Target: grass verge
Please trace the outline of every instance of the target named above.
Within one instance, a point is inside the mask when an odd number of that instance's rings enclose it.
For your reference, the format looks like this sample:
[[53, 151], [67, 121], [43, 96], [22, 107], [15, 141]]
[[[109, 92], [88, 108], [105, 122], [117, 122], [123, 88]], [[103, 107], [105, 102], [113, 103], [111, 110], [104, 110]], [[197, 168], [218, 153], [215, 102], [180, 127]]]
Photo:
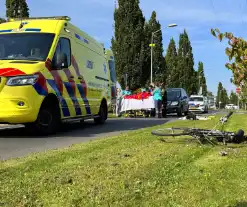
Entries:
[[[246, 168], [247, 164], [246, 153], [247, 147], [243, 145], [231, 145], [230, 150], [220, 145], [215, 147], [207, 145], [201, 147], [196, 141], [192, 141], [185, 138], [167, 138], [167, 142], [161, 142], [158, 137], [152, 136], [150, 131], [161, 126], [140, 130], [119, 136], [77, 145], [61, 150], [53, 150], [46, 153], [34, 154], [28, 157], [0, 162], [0, 205], [9, 207], [14, 206], [57, 206], [61, 207], [74, 206], [173, 206], [204, 206], [212, 207], [217, 206], [245, 206], [247, 199], [247, 172]], [[247, 115], [233, 115], [225, 129], [231, 131], [236, 131], [239, 127], [247, 131]], [[196, 121], [196, 127], [211, 128], [217, 120], [209, 121]], [[175, 123], [169, 123], [165, 126], [191, 126], [193, 121], [179, 121]], [[229, 155], [225, 157], [219, 156], [219, 150], [228, 150]]]

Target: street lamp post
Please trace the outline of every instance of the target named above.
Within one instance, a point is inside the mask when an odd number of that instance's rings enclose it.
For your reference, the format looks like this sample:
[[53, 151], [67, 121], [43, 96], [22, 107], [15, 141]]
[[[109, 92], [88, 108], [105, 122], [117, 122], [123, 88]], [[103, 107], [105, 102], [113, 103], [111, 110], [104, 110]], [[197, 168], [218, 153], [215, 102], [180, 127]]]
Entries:
[[220, 88], [219, 93], [219, 108], [220, 110], [221, 100], [220, 102], [221, 96], [221, 92], [222, 90]]
[[[155, 44], [153, 43], [154, 35], [158, 32], [162, 30], [160, 29], [154, 32], [152, 32], [151, 39], [151, 44], [149, 45], [151, 48], [151, 81], [150, 79], [152, 85], [153, 81], [153, 47], [155, 47]], [[178, 25], [176, 24], [170, 24], [169, 23], [168, 28], [175, 27]]]

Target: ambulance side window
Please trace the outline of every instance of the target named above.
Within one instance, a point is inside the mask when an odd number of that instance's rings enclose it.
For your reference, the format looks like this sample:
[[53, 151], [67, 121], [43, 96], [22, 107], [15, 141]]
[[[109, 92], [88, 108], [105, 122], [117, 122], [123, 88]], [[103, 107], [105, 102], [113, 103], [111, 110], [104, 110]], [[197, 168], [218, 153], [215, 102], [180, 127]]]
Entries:
[[[66, 38], [60, 38], [58, 43], [57, 46], [54, 56], [55, 58], [56, 56], [56, 54], [61, 52], [66, 54], [67, 55], [68, 65], [69, 67], [71, 64], [71, 51], [70, 40]], [[53, 59], [54, 61], [54, 58]]]
[[110, 71], [110, 75], [111, 81], [115, 83], [116, 81], [116, 74], [114, 62], [113, 60], [109, 60], [108, 62]]
[[57, 47], [53, 57], [52, 64], [53, 66], [54, 64], [56, 55], [61, 52], [61, 45], [60, 40], [57, 45]]
[[61, 44], [61, 52], [65, 53], [67, 55], [68, 65], [69, 67], [71, 64], [71, 51], [70, 40], [66, 38], [60, 38]]

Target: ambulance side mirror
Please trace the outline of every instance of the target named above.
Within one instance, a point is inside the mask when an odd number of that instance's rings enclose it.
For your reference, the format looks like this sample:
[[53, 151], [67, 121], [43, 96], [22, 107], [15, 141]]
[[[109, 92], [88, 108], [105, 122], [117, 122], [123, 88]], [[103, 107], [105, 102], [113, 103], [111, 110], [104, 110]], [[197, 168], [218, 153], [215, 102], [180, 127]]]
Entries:
[[68, 64], [67, 55], [65, 53], [59, 52], [61, 53], [57, 53], [54, 57], [53, 62], [53, 67], [51, 68], [54, 68], [56, 70], [60, 70], [66, 68], [68, 68]]

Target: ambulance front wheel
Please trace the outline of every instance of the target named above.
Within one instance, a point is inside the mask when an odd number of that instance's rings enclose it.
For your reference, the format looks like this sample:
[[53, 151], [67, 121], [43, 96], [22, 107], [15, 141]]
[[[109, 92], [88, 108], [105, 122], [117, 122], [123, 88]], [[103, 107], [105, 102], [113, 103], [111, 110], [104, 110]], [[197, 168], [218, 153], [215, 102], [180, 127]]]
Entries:
[[26, 125], [26, 127], [27, 127], [36, 134], [43, 135], [48, 135], [53, 134], [57, 132], [61, 123], [60, 109], [58, 103], [54, 102], [49, 99], [48, 99], [44, 101], [41, 107], [36, 121], [33, 123]]
[[98, 115], [100, 117], [94, 118], [94, 122], [97, 124], [104, 124], [107, 119], [108, 115], [108, 110], [107, 106], [106, 101], [102, 101]]

